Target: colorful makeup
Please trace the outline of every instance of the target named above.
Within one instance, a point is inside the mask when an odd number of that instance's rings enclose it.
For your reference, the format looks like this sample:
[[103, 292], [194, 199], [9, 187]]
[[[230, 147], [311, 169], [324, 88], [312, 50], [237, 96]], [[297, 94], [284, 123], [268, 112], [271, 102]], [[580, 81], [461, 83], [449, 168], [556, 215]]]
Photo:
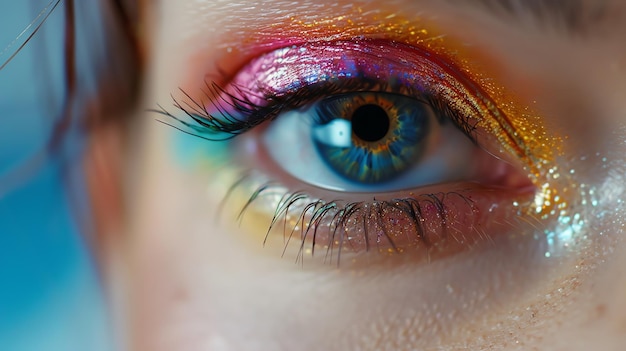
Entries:
[[[241, 209], [239, 217], [265, 218], [267, 230], [262, 233], [266, 241], [277, 235], [285, 238], [285, 248], [295, 242], [299, 255], [312, 254], [321, 248], [327, 252], [366, 252], [375, 248], [380, 252], [424, 251], [428, 257], [449, 254], [515, 231], [534, 232], [537, 226], [523, 223], [559, 215], [554, 209], [566, 210], [556, 188], [545, 178], [555, 170], [549, 167], [559, 153], [558, 139], [548, 137], [539, 120], [511, 100], [492, 82], [468, 73], [468, 65], [439, 40], [404, 42], [429, 32], [411, 30], [410, 35], [397, 35], [402, 40], [391, 40], [367, 34], [358, 37], [309, 41], [294, 37], [287, 46], [270, 50], [255, 57], [220, 85], [207, 81], [203, 99], [196, 100], [187, 95], [176, 104], [190, 120], [163, 112], [179, 121], [190, 132], [213, 142], [233, 141], [228, 148], [235, 162], [247, 164], [226, 195], [225, 206]], [[442, 148], [455, 138], [449, 127], [469, 142], [459, 145], [456, 153], [465, 152], [460, 160], [452, 162], [454, 152], [424, 158], [418, 144], [430, 137], [427, 150]], [[427, 160], [452, 163], [463, 166], [438, 168]], [[357, 112], [364, 109], [369, 117], [362, 122]], [[393, 28], [408, 28], [406, 23]]]
[[[527, 167], [533, 167], [536, 151], [527, 146], [523, 136], [516, 130], [509, 119], [483, 91], [457, 68], [428, 50], [404, 44], [382, 40], [360, 40], [305, 43], [273, 51], [252, 61], [234, 77], [225, 91], [234, 101], [257, 106], [265, 106], [267, 97], [279, 101], [306, 87], [339, 81], [358, 80], [355, 88], [359, 91], [371, 90], [411, 95], [423, 95], [444, 99], [449, 109], [454, 110], [459, 126], [467, 133], [480, 133], [485, 128], [490, 135], [495, 135], [504, 146], [516, 156], [524, 159]], [[260, 122], [257, 116], [250, 116], [244, 123], [253, 126]]]

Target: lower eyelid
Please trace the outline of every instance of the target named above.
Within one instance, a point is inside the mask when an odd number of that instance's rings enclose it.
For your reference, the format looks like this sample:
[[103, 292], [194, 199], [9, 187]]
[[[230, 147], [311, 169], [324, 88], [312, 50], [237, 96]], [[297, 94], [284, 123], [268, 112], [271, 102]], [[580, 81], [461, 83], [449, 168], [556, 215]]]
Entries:
[[[230, 152], [238, 157], [232, 160], [233, 164], [251, 166], [254, 170], [239, 172], [246, 175], [242, 182], [233, 187], [223, 204], [231, 213], [231, 217], [248, 224], [253, 237], [269, 246], [278, 247], [298, 257], [310, 255], [316, 250], [320, 256], [338, 257], [339, 253], [345, 258], [371, 251], [390, 253], [410, 252], [414, 260], [433, 259], [450, 255], [481, 243], [487, 243], [499, 235], [512, 235], [511, 231], [519, 221], [518, 217], [533, 200], [535, 190], [528, 178], [518, 171], [508, 170], [503, 173], [518, 175], [513, 185], [506, 187], [492, 186], [470, 182], [446, 183], [409, 190], [374, 194], [368, 193], [345, 193], [326, 190], [305, 184], [285, 174], [276, 173], [259, 152], [255, 139], [250, 136], [231, 142]], [[304, 233], [303, 229], [315, 227], [322, 228]], [[353, 212], [349, 217], [341, 213], [347, 209]], [[319, 210], [324, 206], [332, 206], [330, 211]], [[508, 163], [500, 162], [502, 166], [509, 167]]]
[[340, 258], [352, 260], [365, 252], [376, 252], [386, 254], [410, 254], [412, 261], [427, 261], [448, 256], [475, 246], [491, 242], [498, 236], [513, 235], [512, 229], [519, 229], [519, 213], [533, 198], [535, 189], [495, 189], [471, 183], [445, 184], [418, 190], [418, 194], [404, 192], [387, 194], [376, 200], [361, 194], [361, 201], [337, 200], [319, 200], [308, 195], [306, 190], [295, 192], [262, 180], [267, 178], [250, 172], [244, 180], [236, 185], [223, 204], [232, 211], [231, 216], [236, 216], [267, 246], [277, 247], [299, 260], [312, 258], [316, 255], [326, 263], [337, 263]]
[[[513, 235], [512, 230], [519, 222], [518, 216], [533, 200], [535, 189], [524, 173], [505, 162], [497, 162], [504, 169], [495, 173], [490, 162], [486, 164], [485, 176], [492, 177], [481, 184], [470, 181], [442, 184], [386, 193], [347, 193], [321, 189], [304, 183], [282, 172], [277, 172], [255, 136], [264, 134], [265, 128], [261, 127], [254, 132], [231, 142], [230, 153], [237, 156], [231, 162], [253, 168], [240, 174], [247, 174], [243, 181], [234, 186], [224, 202], [224, 208], [234, 211], [231, 218], [251, 224], [249, 231], [257, 234], [252, 236], [267, 246], [278, 247], [298, 259], [319, 255], [326, 262], [335, 262], [340, 256], [346, 258], [372, 251], [390, 254], [409, 252], [413, 260], [421, 261], [444, 257], [483, 243], [489, 243], [497, 236]], [[497, 187], [496, 178], [502, 175], [512, 178]], [[490, 156], [476, 147], [477, 152]], [[479, 163], [478, 169], [485, 165]]]

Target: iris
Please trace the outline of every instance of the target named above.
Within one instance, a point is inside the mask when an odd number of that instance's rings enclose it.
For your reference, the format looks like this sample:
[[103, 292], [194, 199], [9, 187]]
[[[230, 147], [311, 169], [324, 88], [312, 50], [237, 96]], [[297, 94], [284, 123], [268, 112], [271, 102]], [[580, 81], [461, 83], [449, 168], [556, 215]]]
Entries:
[[369, 184], [381, 183], [394, 179], [415, 164], [424, 153], [427, 145], [429, 126], [433, 112], [430, 106], [426, 103], [404, 95], [379, 92], [358, 92], [332, 96], [321, 101], [318, 105], [312, 129], [313, 142], [319, 155], [332, 170], [346, 179], [354, 182]]

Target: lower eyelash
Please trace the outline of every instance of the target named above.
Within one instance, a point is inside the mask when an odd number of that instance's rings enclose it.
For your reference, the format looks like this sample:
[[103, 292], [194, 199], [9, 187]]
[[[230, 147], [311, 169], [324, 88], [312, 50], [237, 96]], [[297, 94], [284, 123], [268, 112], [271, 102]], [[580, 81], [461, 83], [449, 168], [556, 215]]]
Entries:
[[[416, 249], [429, 255], [444, 247], [443, 243], [451, 240], [458, 244], [466, 246], [473, 244], [464, 233], [454, 229], [458, 218], [450, 218], [449, 213], [464, 213], [471, 216], [478, 212], [473, 200], [459, 192], [433, 193], [397, 199], [350, 202], [339, 200], [327, 201], [314, 198], [302, 192], [290, 192], [280, 186], [267, 183], [257, 187], [239, 211], [238, 221], [242, 221], [247, 211], [264, 198], [273, 198], [278, 199], [273, 207], [273, 215], [265, 235], [264, 246], [274, 229], [282, 229], [284, 241], [283, 257], [290, 245], [298, 244], [296, 262], [302, 262], [306, 255], [314, 256], [321, 246], [324, 251], [324, 262], [339, 264], [342, 253], [354, 253], [376, 251], [380, 253], [394, 254]], [[222, 202], [222, 208], [232, 193], [240, 187], [244, 187], [249, 175], [245, 175], [233, 184]], [[466, 207], [464, 211], [458, 208], [459, 204]], [[455, 204], [454, 211], [449, 208], [451, 203]]]

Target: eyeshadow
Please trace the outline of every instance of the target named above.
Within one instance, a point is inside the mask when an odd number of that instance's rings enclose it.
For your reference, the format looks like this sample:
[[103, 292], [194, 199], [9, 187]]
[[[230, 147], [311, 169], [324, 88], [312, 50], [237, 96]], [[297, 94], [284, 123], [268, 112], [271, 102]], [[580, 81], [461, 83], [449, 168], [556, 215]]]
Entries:
[[[295, 17], [277, 22], [256, 33], [242, 32], [240, 38], [234, 37], [239, 47], [223, 46], [224, 51], [232, 50], [244, 58], [238, 68], [219, 75], [195, 75], [205, 87], [217, 81], [230, 94], [235, 96], [242, 90], [252, 93], [245, 98], [256, 104], [262, 104], [265, 97], [288, 94], [313, 81], [341, 79], [351, 75], [361, 77], [375, 76], [383, 81], [393, 75], [382, 59], [371, 59], [387, 55], [402, 59], [403, 53], [419, 51], [416, 56], [435, 58], [445, 70], [429, 72], [417, 70], [413, 77], [405, 76], [405, 85], [419, 86], [419, 80], [435, 80], [451, 73], [465, 76], [467, 80], [458, 85], [439, 84], [439, 94], [448, 94], [451, 101], [458, 101], [458, 109], [477, 116], [488, 114], [492, 118], [480, 118], [480, 126], [501, 141], [502, 149], [494, 154], [505, 159], [511, 154], [521, 160], [537, 189], [535, 199], [530, 206], [513, 206], [544, 223], [564, 223], [575, 215], [569, 211], [580, 201], [577, 191], [572, 191], [577, 185], [569, 176], [558, 169], [555, 162], [563, 155], [562, 137], [548, 131], [540, 114], [522, 102], [510, 91], [499, 85], [497, 77], [476, 58], [487, 54], [475, 51], [454, 38], [443, 35], [426, 21], [419, 18], [408, 20], [393, 14], [363, 14], [356, 7], [352, 14], [329, 17], [311, 22]], [[201, 89], [191, 89], [188, 97], [194, 97]], [[210, 105], [205, 108], [208, 114], [216, 112]], [[467, 96], [474, 100], [468, 104], [462, 103]], [[555, 231], [567, 232], [568, 228]], [[552, 230], [546, 228], [546, 235]]]

